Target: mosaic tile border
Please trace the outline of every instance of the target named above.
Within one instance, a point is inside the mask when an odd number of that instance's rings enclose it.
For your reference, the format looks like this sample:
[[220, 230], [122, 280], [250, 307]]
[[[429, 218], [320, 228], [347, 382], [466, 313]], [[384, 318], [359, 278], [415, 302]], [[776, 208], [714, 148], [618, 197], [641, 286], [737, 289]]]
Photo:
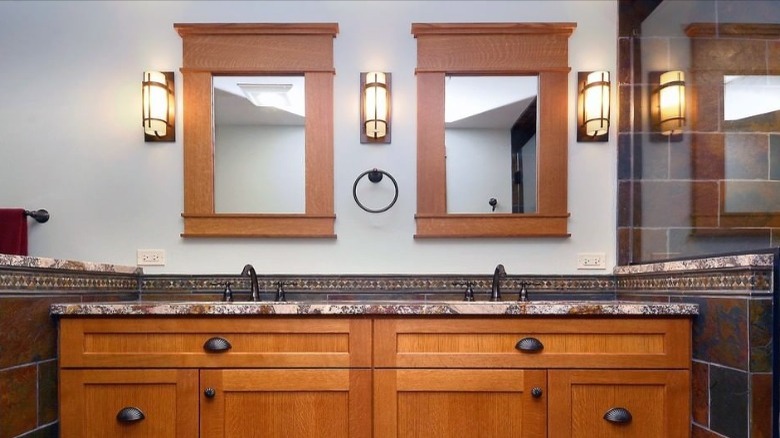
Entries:
[[[263, 275], [258, 277], [260, 290], [266, 292], [274, 291], [278, 282], [284, 282], [288, 291], [316, 293], [332, 293], [336, 291], [343, 293], [388, 293], [411, 292], [442, 293], [462, 293], [465, 289], [464, 283], [471, 282], [476, 293], [488, 291], [492, 288], [492, 276], [435, 275], [385, 276], [358, 275], [354, 276], [285, 276]], [[508, 276], [501, 281], [502, 290], [511, 291], [519, 291], [522, 283], [526, 283], [528, 290], [535, 292], [612, 292], [615, 288], [615, 279], [611, 276]], [[154, 292], [221, 292], [229, 281], [233, 290], [245, 290], [249, 288], [249, 278], [240, 276], [142, 276], [141, 281], [141, 293]]]
[[83, 291], [87, 290], [112, 291], [138, 291], [140, 278], [136, 275], [104, 273], [104, 274], [94, 273], [54, 271], [46, 269], [12, 269], [0, 268], [0, 293], [26, 292], [43, 290], [52, 291]]
[[720, 292], [725, 291], [740, 292], [750, 294], [772, 294], [772, 267], [764, 269], [752, 269], [711, 272], [688, 272], [682, 273], [676, 272], [670, 273], [656, 272], [649, 274], [617, 276], [616, 285], [617, 292], [636, 291], [658, 291], [683, 293], [700, 292]]

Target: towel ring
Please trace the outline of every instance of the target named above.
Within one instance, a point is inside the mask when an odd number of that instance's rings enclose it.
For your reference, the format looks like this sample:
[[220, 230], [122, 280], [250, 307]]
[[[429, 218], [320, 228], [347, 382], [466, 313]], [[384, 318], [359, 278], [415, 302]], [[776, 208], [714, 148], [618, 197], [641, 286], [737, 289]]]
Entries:
[[[390, 209], [396, 202], [398, 198], [399, 192], [398, 184], [392, 175], [383, 170], [375, 169], [366, 171], [358, 176], [353, 185], [353, 197], [358, 206], [362, 209], [370, 213], [381, 213]], [[390, 179], [394, 186], [394, 196], [392, 201], [386, 206], [380, 209], [371, 209], [362, 204], [358, 198], [357, 193], [357, 186], [360, 180], [367, 175], [370, 182], [376, 183], [380, 182], [385, 174]]]

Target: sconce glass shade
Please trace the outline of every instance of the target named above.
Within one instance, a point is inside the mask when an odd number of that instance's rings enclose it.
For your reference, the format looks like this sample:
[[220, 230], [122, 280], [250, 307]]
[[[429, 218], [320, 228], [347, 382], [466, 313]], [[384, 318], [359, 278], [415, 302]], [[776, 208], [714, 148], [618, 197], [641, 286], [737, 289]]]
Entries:
[[361, 104], [362, 108], [361, 113], [361, 143], [390, 143], [390, 123], [389, 119], [390, 113], [390, 73], [376, 72], [370, 72], [368, 73], [361, 73]]
[[174, 77], [173, 72], [167, 72], [145, 71], [142, 86], [142, 112], [145, 141], [150, 142], [175, 142], [174, 93]]
[[608, 142], [608, 137], [610, 113], [610, 75], [608, 71], [595, 71], [593, 72], [582, 72], [578, 74], [579, 93], [578, 130], [577, 142]]
[[670, 71], [660, 75], [658, 97], [659, 130], [665, 135], [672, 135], [680, 133], [685, 124], [685, 90], [684, 73], [681, 71]]

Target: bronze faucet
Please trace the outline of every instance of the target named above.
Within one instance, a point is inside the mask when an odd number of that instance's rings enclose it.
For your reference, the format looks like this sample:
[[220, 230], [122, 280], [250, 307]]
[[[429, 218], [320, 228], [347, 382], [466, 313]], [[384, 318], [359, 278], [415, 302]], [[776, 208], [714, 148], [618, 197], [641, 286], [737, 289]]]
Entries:
[[250, 279], [250, 301], [259, 301], [259, 289], [257, 277], [256, 272], [254, 268], [251, 264], [244, 265], [241, 275], [244, 276], [249, 275]]

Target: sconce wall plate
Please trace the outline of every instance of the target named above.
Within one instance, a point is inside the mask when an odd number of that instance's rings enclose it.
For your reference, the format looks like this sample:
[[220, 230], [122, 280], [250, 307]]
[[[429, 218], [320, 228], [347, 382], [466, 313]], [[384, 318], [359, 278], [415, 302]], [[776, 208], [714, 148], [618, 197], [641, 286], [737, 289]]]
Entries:
[[142, 122], [144, 129], [144, 142], [175, 142], [175, 121], [174, 72], [145, 71], [142, 84]]
[[391, 143], [391, 73], [375, 72], [360, 73], [360, 85], [361, 89], [360, 100], [361, 115], [360, 120], [361, 128], [361, 143]]
[[686, 104], [684, 71], [671, 71], [665, 72], [655, 71], [648, 74], [648, 81], [650, 85], [650, 112], [651, 140], [663, 142], [668, 141], [676, 142], [682, 140], [682, 134], [686, 121]]
[[607, 142], [608, 138], [610, 119], [610, 75], [608, 71], [595, 71], [593, 72], [578, 72], [577, 138], [577, 142]]

